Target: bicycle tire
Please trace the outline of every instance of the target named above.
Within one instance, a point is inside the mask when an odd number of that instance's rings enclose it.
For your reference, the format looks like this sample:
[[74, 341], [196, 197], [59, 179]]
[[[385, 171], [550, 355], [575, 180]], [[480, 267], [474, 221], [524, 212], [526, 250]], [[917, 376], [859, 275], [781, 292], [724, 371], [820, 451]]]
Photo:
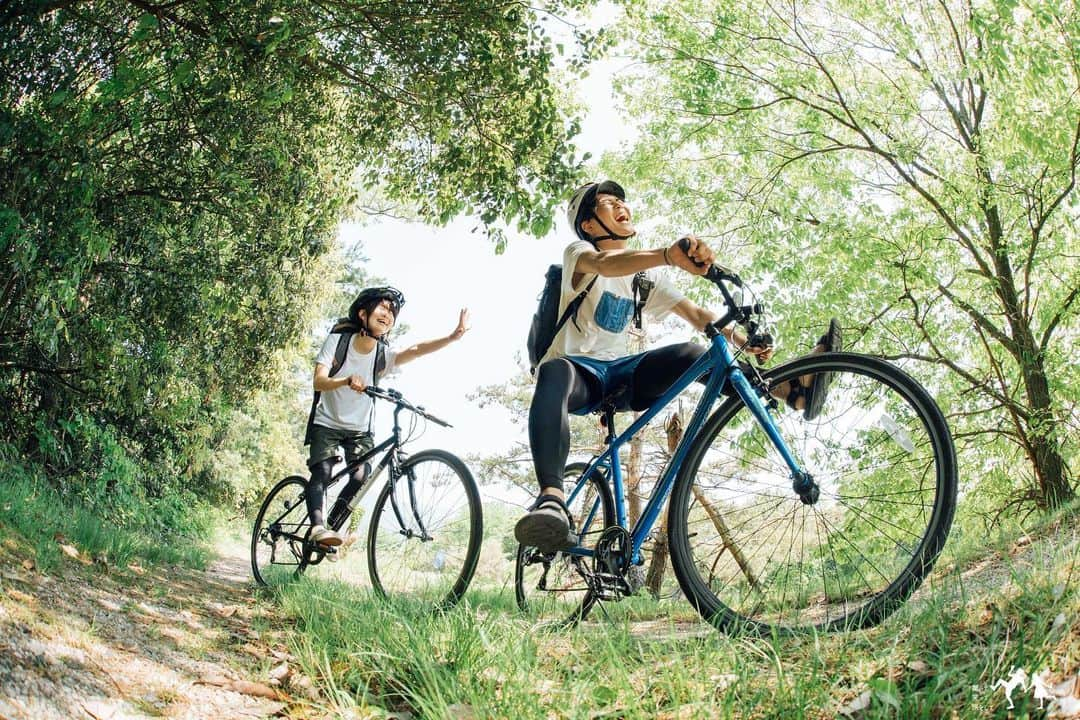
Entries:
[[804, 374], [833, 372], [829, 395], [820, 415], [811, 422], [782, 404], [773, 417], [789, 449], [820, 486], [820, 499], [805, 505], [792, 489], [790, 472], [740, 397], [731, 398], [715, 411], [694, 440], [674, 486], [669, 512], [672, 562], [684, 594], [704, 618], [722, 630], [760, 634], [858, 629], [879, 624], [912, 594], [932, 567], [947, 538], [956, 505], [957, 471], [955, 451], [944, 415], [924, 388], [902, 370], [881, 359], [849, 353], [831, 353], [802, 357], [765, 373], [773, 388]]
[[[384, 485], [375, 503], [368, 531], [367, 557], [370, 579], [375, 590], [384, 597], [409, 597], [431, 603], [437, 608], [444, 609], [455, 605], [467, 589], [479, 560], [483, 528], [482, 511], [478, 489], [470, 471], [462, 461], [448, 451], [426, 450], [411, 456], [402, 465], [400, 478]], [[417, 514], [429, 536], [426, 540], [418, 536]], [[416, 514], [409, 498], [410, 477], [416, 500]], [[399, 520], [390, 496], [393, 491], [405, 528]]]
[[303, 572], [309, 563], [307, 544], [306, 540], [296, 540], [297, 536], [305, 539], [311, 530], [304, 495], [308, 481], [300, 476], [289, 476], [278, 482], [268, 493], [261, 506], [254, 524], [251, 543], [251, 565], [254, 578], [259, 585], [266, 587], [277, 586]]
[[[577, 571], [579, 563], [590, 563], [589, 559], [560, 552], [552, 553], [541, 553], [534, 547], [519, 544], [515, 556], [515, 600], [520, 611], [538, 620], [551, 622], [558, 626], [572, 626], [585, 618], [598, 600]], [[616, 523], [613, 495], [604, 476], [597, 472], [582, 480], [581, 475], [589, 466], [585, 463], [574, 463], [567, 466], [564, 476], [567, 480], [588, 482], [590, 487], [579, 492], [570, 509], [576, 525], [575, 532], [581, 533], [581, 544], [597, 539], [602, 530]], [[583, 593], [580, 601], [572, 599], [578, 593]]]

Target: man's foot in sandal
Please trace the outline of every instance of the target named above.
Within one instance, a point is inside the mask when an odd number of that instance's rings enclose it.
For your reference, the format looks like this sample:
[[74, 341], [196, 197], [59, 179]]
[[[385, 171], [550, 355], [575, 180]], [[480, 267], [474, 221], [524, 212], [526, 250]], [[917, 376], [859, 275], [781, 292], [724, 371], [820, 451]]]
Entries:
[[[815, 374], [801, 376], [796, 380], [791, 382], [784, 401], [794, 410], [801, 410], [806, 421], [814, 420], [819, 415], [824, 405], [833, 376], [830, 371]], [[842, 350], [842, 333], [838, 321], [833, 317], [826, 332], [818, 341], [811, 354], [826, 352], [838, 352]]]
[[542, 552], [550, 552], [567, 549], [577, 544], [578, 538], [572, 531], [569, 512], [563, 500], [554, 495], [541, 494], [531, 510], [516, 523], [515, 530], [515, 537], [520, 544], [535, 547]]

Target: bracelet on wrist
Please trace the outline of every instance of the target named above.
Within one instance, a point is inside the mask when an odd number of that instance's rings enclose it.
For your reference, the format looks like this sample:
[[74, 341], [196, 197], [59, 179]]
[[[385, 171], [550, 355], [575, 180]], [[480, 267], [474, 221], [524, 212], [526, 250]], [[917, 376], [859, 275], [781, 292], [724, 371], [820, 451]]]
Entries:
[[665, 262], [666, 265], [670, 266], [672, 264], [671, 263], [668, 257], [668, 249], [670, 248], [665, 247], [663, 251], [663, 255]]

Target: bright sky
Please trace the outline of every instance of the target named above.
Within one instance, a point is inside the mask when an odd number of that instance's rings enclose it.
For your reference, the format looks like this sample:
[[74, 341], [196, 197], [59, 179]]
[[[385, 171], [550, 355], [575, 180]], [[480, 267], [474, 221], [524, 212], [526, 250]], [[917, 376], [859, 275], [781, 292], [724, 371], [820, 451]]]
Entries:
[[[558, 260], [560, 244], [554, 235], [544, 240], [513, 238], [506, 253], [498, 257], [482, 235], [470, 233], [473, 223], [463, 219], [443, 229], [397, 221], [383, 221], [362, 227], [348, 225], [341, 228], [342, 239], [360, 238], [371, 261], [366, 269], [400, 289], [407, 297], [402, 319], [411, 328], [407, 334], [395, 334], [390, 343], [399, 350], [416, 342], [448, 335], [456, 326], [460, 308], [469, 308], [471, 329], [461, 340], [436, 353], [421, 358], [402, 368], [400, 374], [383, 382], [403, 392], [406, 397], [456, 426], [449, 430], [432, 425], [420, 446], [443, 447], [462, 455], [471, 452], [489, 453], [506, 447], [519, 434], [504, 412], [490, 408], [482, 410], [465, 397], [481, 385], [504, 382], [519, 372], [514, 354], [523, 351], [528, 326], [547, 265]], [[379, 426], [389, 419], [389, 413], [381, 407], [378, 413]]]
[[[509, 232], [508, 249], [499, 256], [481, 231], [472, 232], [479, 222], [465, 217], [442, 229], [388, 218], [342, 225], [339, 238], [348, 247], [360, 241], [369, 260], [366, 270], [402, 290], [408, 300], [402, 318], [411, 332], [393, 335], [391, 344], [397, 348], [449, 334], [456, 325], [460, 307], [469, 308], [472, 327], [463, 339], [445, 349], [405, 366], [399, 375], [382, 383], [402, 391], [406, 397], [456, 426], [450, 430], [431, 425], [416, 448], [441, 447], [460, 454], [496, 452], [507, 447], [516, 439], [525, 439], [524, 428], [510, 424], [509, 415], [497, 408], [480, 408], [465, 397], [479, 386], [505, 382], [520, 371], [518, 363], [525, 363], [525, 339], [548, 265], [561, 262], [562, 249], [573, 239], [560, 212], [554, 229], [542, 240]], [[589, 148], [594, 157], [627, 141], [632, 135], [612, 107], [597, 103], [585, 116], [579, 144]], [[611, 79], [625, 61], [611, 60], [596, 64], [579, 90], [581, 97], [612, 98]], [[390, 414], [385, 406], [377, 411], [378, 435], [388, 426]]]

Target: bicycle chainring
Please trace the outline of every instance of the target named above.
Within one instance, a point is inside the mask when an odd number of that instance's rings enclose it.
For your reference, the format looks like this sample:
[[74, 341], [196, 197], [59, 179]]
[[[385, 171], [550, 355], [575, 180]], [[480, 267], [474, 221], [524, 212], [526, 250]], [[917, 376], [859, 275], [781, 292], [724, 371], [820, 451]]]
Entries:
[[625, 578], [625, 574], [631, 565], [632, 543], [630, 536], [626, 529], [619, 526], [610, 526], [603, 531], [596, 545], [593, 561], [593, 589], [601, 600], [617, 600], [633, 593]]

